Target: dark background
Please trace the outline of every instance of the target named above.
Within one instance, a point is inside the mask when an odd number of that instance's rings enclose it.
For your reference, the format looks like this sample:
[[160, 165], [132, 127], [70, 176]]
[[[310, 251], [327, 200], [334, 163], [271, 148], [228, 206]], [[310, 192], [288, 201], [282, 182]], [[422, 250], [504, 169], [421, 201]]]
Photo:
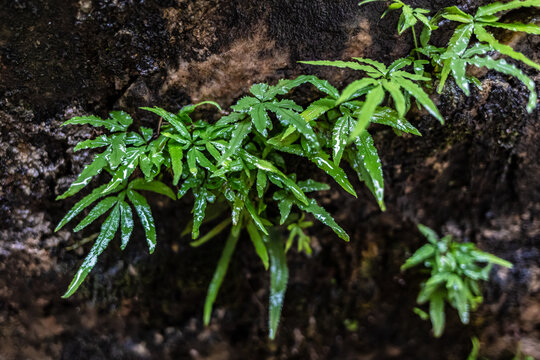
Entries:
[[[190, 198], [175, 203], [158, 197], [152, 203], [158, 228], [158, 245], [155, 255], [148, 255], [140, 227], [125, 252], [120, 252], [118, 240], [111, 244], [77, 295], [66, 301], [60, 298], [90, 245], [77, 245], [100, 228], [95, 226], [80, 234], [66, 229], [54, 234], [54, 227], [78, 197], [58, 202], [53, 199], [65, 189], [92, 156], [89, 152], [72, 153], [74, 144], [96, 134], [93, 128], [59, 126], [73, 115], [94, 114], [105, 116], [111, 109], [123, 109], [133, 114], [137, 123], [156, 128], [155, 119], [137, 108], [156, 104], [173, 111], [191, 102], [212, 99], [226, 107], [247, 91], [252, 83], [311, 73], [327, 78], [339, 88], [360, 75], [351, 72], [298, 65], [296, 60], [345, 59], [355, 56], [369, 57], [388, 63], [409, 52], [412, 41], [408, 35], [396, 36], [397, 13], [379, 20], [386, 4], [376, 2], [360, 8], [354, 0], [174, 1], [0, 0], [0, 359], [465, 359], [470, 349], [470, 336], [479, 336], [483, 353], [491, 359], [511, 359], [517, 348], [540, 359], [540, 128], [537, 110], [531, 115], [525, 112], [527, 91], [517, 80], [491, 72], [481, 74], [484, 89], [466, 97], [450, 83], [443, 94], [434, 98], [448, 122], [444, 127], [424, 113], [413, 113], [410, 120], [421, 130], [423, 137], [398, 137], [389, 129], [374, 127], [374, 138], [382, 159], [387, 190], [387, 212], [381, 213], [369, 192], [355, 178], [358, 200], [338, 189], [320, 194], [319, 199], [353, 238], [347, 245], [319, 224], [312, 229], [314, 253], [311, 259], [292, 251], [288, 254], [291, 277], [277, 342], [267, 342], [266, 333], [268, 274], [263, 270], [248, 241], [241, 241], [219, 296], [210, 328], [202, 326], [202, 304], [224, 240], [216, 239], [202, 248], [192, 249], [180, 234], [190, 215]], [[412, 313], [421, 276], [413, 271], [401, 275], [398, 267], [423, 241], [414, 227], [419, 221], [443, 233], [451, 233], [514, 263], [514, 270], [496, 268], [485, 290], [485, 301], [468, 326], [461, 325], [454, 311], [447, 312], [448, 326], [442, 339], [432, 338], [429, 324]], [[539, 37], [497, 33], [500, 38], [539, 62]], [[409, 1], [412, 5], [436, 9], [455, 4], [470, 12], [489, 1]], [[307, 85], [294, 93], [300, 102], [314, 99], [318, 94]], [[529, 9], [507, 15], [525, 21], [539, 15]], [[451, 28], [447, 26], [435, 40], [444, 45]], [[538, 73], [525, 67], [525, 71], [539, 83]]]

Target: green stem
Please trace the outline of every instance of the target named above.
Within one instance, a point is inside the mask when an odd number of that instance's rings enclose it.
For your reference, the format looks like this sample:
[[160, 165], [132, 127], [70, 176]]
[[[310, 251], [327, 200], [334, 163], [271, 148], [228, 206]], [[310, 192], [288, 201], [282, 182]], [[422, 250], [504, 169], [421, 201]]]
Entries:
[[414, 41], [416, 53], [416, 55], [419, 61], [418, 44], [416, 34], [414, 26], [411, 27], [411, 28]]

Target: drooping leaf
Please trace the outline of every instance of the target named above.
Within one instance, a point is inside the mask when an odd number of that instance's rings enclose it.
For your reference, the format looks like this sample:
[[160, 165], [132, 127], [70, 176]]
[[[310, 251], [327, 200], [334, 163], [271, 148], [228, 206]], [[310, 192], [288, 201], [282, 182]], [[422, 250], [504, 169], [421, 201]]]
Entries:
[[258, 196], [262, 199], [267, 185], [267, 178], [263, 170], [258, 169], [257, 174], [257, 179], [256, 184]]
[[106, 167], [108, 162], [107, 161], [106, 156], [109, 152], [105, 152], [95, 156], [93, 162], [86, 166], [75, 181], [74, 181], [66, 192], [56, 198], [56, 200], [64, 199], [77, 193], [89, 183], [93, 177], [101, 173], [104, 167]]
[[150, 206], [148, 204], [144, 196], [141, 195], [133, 190], [128, 190], [127, 195], [129, 199], [133, 205], [138, 216], [145, 231], [147, 243], [149, 248], [149, 252], [152, 253], [154, 252], [156, 244], [156, 230], [154, 220], [152, 215]]
[[513, 48], [507, 45], [500, 43], [494, 36], [484, 29], [484, 27], [479, 24], [475, 24], [474, 29], [474, 33], [479, 41], [483, 41], [488, 43], [496, 50], [502, 54], [510, 57], [520, 61], [540, 71], [540, 64], [538, 64], [521, 53], [513, 50]]
[[267, 128], [271, 127], [271, 122], [267, 112], [265, 104], [261, 103], [254, 105], [249, 113], [252, 119], [256, 129], [261, 134], [266, 137], [268, 134]]
[[269, 109], [276, 114], [277, 119], [285, 126], [289, 126], [290, 125], [294, 126], [297, 131], [304, 136], [314, 151], [318, 150], [320, 147], [319, 141], [315, 133], [312, 128], [301, 115], [291, 110], [282, 108], [276, 105], [268, 105]]
[[183, 161], [182, 163], [183, 156], [182, 147], [178, 144], [172, 143], [174, 142], [169, 142], [168, 147], [169, 153], [171, 160], [171, 164], [173, 172], [173, 184], [175, 187], [178, 183], [182, 174], [183, 168]]
[[333, 159], [336, 166], [339, 166], [344, 151], [347, 144], [348, 136], [349, 138], [350, 123], [352, 119], [350, 112], [345, 112], [341, 117], [337, 119], [332, 132], [332, 141]]
[[104, 196], [108, 195], [110, 193], [104, 193], [103, 190], [108, 186], [106, 184], [94, 189], [90, 194], [86, 196], [78, 202], [73, 206], [59, 223], [55, 229], [55, 232], [59, 231], [63, 227], [83, 210], [95, 201]]
[[222, 164], [226, 160], [230, 157], [237, 152], [237, 150], [241, 147], [242, 143], [247, 136], [251, 130], [252, 123], [248, 120], [245, 120], [238, 124], [232, 134], [231, 139], [225, 152], [222, 156], [220, 161], [218, 162], [218, 166]]
[[195, 200], [193, 208], [193, 217], [192, 238], [197, 239], [199, 235], [199, 229], [205, 217], [205, 213], [208, 201], [207, 197], [207, 193], [205, 189], [201, 189], [194, 193], [195, 197]]
[[254, 247], [257, 254], [261, 260], [265, 269], [268, 270], [269, 266], [269, 261], [268, 252], [266, 246], [263, 241], [262, 237], [257, 228], [252, 221], [247, 223], [246, 228]]
[[187, 162], [189, 170], [193, 176], [196, 176], [198, 171], [197, 166], [197, 160], [196, 156], [195, 149], [193, 146], [187, 153]]
[[523, 7], [540, 7], [538, 0], [527, 0], [523, 1], [519, 0], [516, 0], [505, 3], [497, 2], [493, 3], [483, 6], [479, 7], [475, 16], [477, 18], [495, 14], [499, 12], [510, 10]]
[[109, 159], [110, 166], [113, 170], [119, 166], [126, 155], [125, 137], [125, 133], [115, 135], [111, 137], [111, 151]]
[[87, 124], [91, 125], [95, 127], [104, 127], [111, 132], [125, 131], [128, 127], [119, 123], [113, 119], [104, 120], [96, 116], [90, 115], [92, 116], [84, 116], [74, 117], [67, 121], [62, 124], [62, 126], [69, 125], [80, 125]]
[[363, 176], [368, 187], [375, 197], [379, 205], [383, 211], [385, 210], [384, 199], [384, 182], [381, 162], [377, 150], [374, 145], [371, 135], [365, 130], [355, 141], [355, 143], [358, 153], [357, 157], [369, 177], [370, 182]]
[[396, 82], [414, 97], [429, 113], [441, 122], [441, 124], [444, 124], [444, 120], [442, 116], [437, 108], [433, 102], [425, 92], [422, 88], [413, 82], [407, 79], [397, 77], [393, 79]]
[[400, 269], [403, 271], [422, 263], [429, 258], [433, 256], [435, 252], [435, 247], [431, 244], [425, 244], [420, 248], [409, 258], [406, 261], [401, 267]]
[[440, 337], [444, 331], [445, 323], [444, 302], [444, 298], [442, 292], [438, 291], [432, 295], [430, 302], [430, 317], [432, 324], [435, 337]]
[[311, 157], [310, 160], [326, 173], [332, 177], [342, 188], [353, 196], [357, 197], [356, 193], [352, 185], [349, 181], [344, 171], [339, 167], [334, 164], [334, 162], [330, 161], [329, 156], [323, 152], [320, 152], [317, 156]]
[[372, 117], [371, 122], [375, 123], [389, 126], [403, 132], [421, 136], [421, 133], [411, 124], [406, 120], [398, 116], [397, 112], [390, 108], [383, 108], [379, 107], [375, 112]]
[[393, 82], [384, 80], [382, 84], [384, 88], [391, 96], [394, 102], [394, 105], [397, 111], [400, 118], [404, 118], [406, 110], [406, 101], [404, 96], [399, 86]]
[[104, 251], [108, 244], [113, 238], [119, 226], [120, 214], [120, 210], [118, 206], [116, 206], [109, 215], [102, 225], [100, 233], [94, 244], [69, 286], [68, 289], [62, 298], [68, 298], [75, 292], [95, 265], [96, 265], [98, 256]]
[[175, 130], [185, 139], [190, 139], [191, 135], [183, 123], [181, 119], [174, 114], [170, 113], [163, 109], [158, 107], [151, 108], [147, 107], [141, 107], [141, 109], [149, 111], [154, 113], [161, 117], [172, 125]]
[[87, 149], [92, 149], [106, 146], [110, 145], [111, 141], [111, 139], [105, 135], [102, 135], [94, 139], [91, 139], [80, 142], [74, 147], [73, 151], [76, 152], [80, 150]]
[[74, 229], [74, 232], [77, 232], [83, 229], [87, 226], [93, 222], [99, 217], [110, 209], [118, 202], [118, 197], [112, 196], [104, 199], [99, 202], [88, 214]]
[[377, 81], [371, 78], [362, 78], [364, 79], [357, 80], [349, 84], [343, 91], [335, 104], [337, 105], [353, 99], [359, 96], [360, 92], [362, 92], [372, 86], [377, 85]]
[[284, 199], [279, 201], [278, 203], [278, 207], [280, 211], [280, 225], [283, 225], [289, 216], [292, 208], [293, 203], [293, 199], [286, 198]]
[[282, 311], [283, 303], [288, 281], [288, 270], [283, 240], [278, 232], [274, 230], [267, 238], [268, 252], [270, 260], [270, 286], [269, 309], [269, 337], [271, 340], [275, 339]]
[[309, 122], [317, 119], [328, 111], [335, 107], [336, 100], [328, 97], [327, 98], [323, 98], [315, 101], [308, 106], [305, 111], [300, 114], [303, 119], [307, 122]]
[[112, 178], [109, 182], [106, 189], [103, 191], [110, 191], [117, 188], [128, 179], [135, 170], [139, 161], [139, 158], [142, 153], [143, 149], [141, 148], [129, 148], [126, 152], [126, 157], [122, 164], [118, 168], [115, 172]]
[[259, 216], [259, 215], [255, 209], [255, 208], [249, 199], [246, 199], [244, 204], [246, 209], [250, 215], [253, 221], [253, 222], [257, 227], [263, 234], [268, 235], [268, 231], [264, 225], [263, 221], [262, 220]]
[[468, 96], [470, 95], [469, 82], [466, 73], [466, 67], [467, 65], [465, 60], [459, 59], [454, 59], [450, 65], [452, 70], [452, 74], [457, 85], [461, 88], [464, 93]]
[[381, 104], [384, 99], [385, 95], [383, 88], [379, 85], [373, 89], [367, 94], [365, 102], [359, 115], [355, 127], [351, 131], [349, 136], [349, 140], [353, 140], [362, 134], [369, 124], [377, 107]]
[[221, 285], [226, 274], [233, 253], [239, 238], [241, 226], [237, 225], [232, 228], [220, 258], [212, 279], [209, 285], [204, 307], [204, 324], [207, 325], [210, 323], [211, 315], [213, 306]]
[[308, 203], [308, 199], [303, 192], [294, 181], [289, 178], [274, 166], [271, 162], [264, 160], [258, 158], [250, 154], [243, 150], [242, 156], [245, 161], [261, 170], [274, 175], [289, 189], [298, 200], [306, 204]]
[[122, 200], [119, 201], [121, 224], [121, 248], [123, 251], [126, 247], [129, 241], [134, 227], [134, 223], [132, 210], [128, 203]]
[[310, 198], [310, 203], [306, 206], [307, 205], [297, 203], [301, 210], [308, 212], [314, 215], [315, 218], [332, 229], [340, 238], [346, 241], [350, 241], [348, 234], [338, 225], [330, 214], [322, 207], [317, 204], [316, 200]]
[[166, 185], [162, 182], [156, 180], [148, 182], [142, 178], [138, 178], [130, 182], [129, 188], [136, 190], [142, 190], [149, 191], [167, 196], [173, 200], [176, 200], [176, 197], [173, 191]]

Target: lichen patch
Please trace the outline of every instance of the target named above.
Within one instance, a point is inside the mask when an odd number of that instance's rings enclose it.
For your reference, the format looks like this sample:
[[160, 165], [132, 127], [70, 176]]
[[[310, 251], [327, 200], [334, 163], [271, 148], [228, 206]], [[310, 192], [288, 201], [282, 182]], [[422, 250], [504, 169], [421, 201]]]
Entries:
[[[245, 93], [253, 83], [264, 81], [275, 74], [277, 70], [286, 66], [289, 58], [289, 53], [276, 47], [275, 41], [268, 38], [266, 31], [262, 26], [256, 26], [249, 36], [235, 41], [230, 45], [229, 49], [219, 54], [212, 55], [203, 61], [179, 61], [179, 67], [169, 71], [167, 78], [161, 90], [162, 94], [175, 87], [180, 88], [187, 93], [193, 102], [211, 99], [219, 102], [223, 105], [228, 105], [236, 98]], [[186, 84], [190, 84], [190, 88], [185, 88]]]

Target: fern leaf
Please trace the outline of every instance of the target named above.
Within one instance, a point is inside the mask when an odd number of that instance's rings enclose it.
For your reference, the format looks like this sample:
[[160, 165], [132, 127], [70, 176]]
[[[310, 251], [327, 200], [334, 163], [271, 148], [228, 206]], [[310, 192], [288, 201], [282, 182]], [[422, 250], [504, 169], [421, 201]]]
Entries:
[[[335, 165], [335, 163], [331, 161], [328, 155], [324, 152], [320, 152], [317, 156], [310, 157], [310, 160], [318, 166], [322, 170], [333, 178], [342, 188], [353, 196], [358, 197], [352, 185], [348, 179], [343, 169]], [[306, 202], [303, 203], [307, 204]]]
[[363, 65], [356, 62], [344, 61], [339, 60], [335, 61], [323, 60], [316, 61], [298, 61], [301, 63], [310, 65], [323, 66], [328, 66], [342, 68], [347, 68], [355, 70], [363, 71], [367, 72], [371, 76], [382, 76], [379, 71], [372, 67], [368, 65]]
[[333, 159], [336, 166], [339, 166], [344, 151], [347, 144], [348, 137], [350, 124], [352, 120], [350, 113], [346, 112], [341, 117], [337, 119], [332, 132], [332, 141]]
[[254, 104], [249, 113], [252, 119], [254, 124], [257, 131], [265, 137], [267, 137], [268, 133], [267, 129], [271, 126], [271, 122], [266, 109], [265, 105], [262, 103]]
[[111, 141], [110, 138], [105, 135], [102, 135], [94, 139], [91, 139], [80, 142], [74, 147], [73, 151], [76, 152], [80, 150], [87, 149], [91, 149], [98, 148], [110, 145]]
[[107, 197], [99, 202], [88, 214], [74, 229], [74, 232], [77, 232], [83, 229], [94, 221], [103, 214], [112, 208], [118, 201], [118, 197]]
[[449, 41], [447, 53], [451, 52], [456, 54], [460, 56], [464, 53], [468, 46], [474, 29], [474, 23], [468, 23], [466, 24], [460, 25], [457, 27]]
[[468, 60], [469, 63], [475, 65], [479, 67], [486, 67], [508, 75], [514, 76], [524, 84], [530, 92], [529, 97], [529, 101], [527, 107], [528, 112], [531, 113], [537, 105], [537, 95], [534, 81], [526, 75], [519, 69], [513, 65], [508, 63], [503, 59], [495, 60], [488, 56], [482, 57], [476, 56]]
[[282, 238], [279, 233], [274, 232], [269, 236], [267, 238], [268, 250], [270, 261], [270, 286], [269, 309], [269, 337], [271, 340], [275, 339], [276, 334], [280, 319], [283, 303], [288, 281], [288, 268], [287, 268], [285, 251]]
[[520, 61], [540, 71], [540, 65], [531, 60], [521, 53], [513, 50], [510, 46], [499, 43], [494, 36], [485, 30], [483, 26], [476, 24], [474, 28], [474, 32], [479, 41], [483, 41], [489, 44], [496, 50], [502, 54], [510, 57]]
[[372, 117], [371, 122], [383, 125], [389, 126], [403, 132], [421, 136], [421, 133], [411, 124], [403, 118], [399, 117], [398, 113], [394, 110], [390, 108], [386, 107], [379, 107], [375, 112]]
[[378, 84], [378, 82], [371, 78], [364, 78], [359, 80], [354, 81], [347, 86], [343, 91], [336, 103], [338, 105], [345, 102], [353, 99], [362, 95], [359, 95], [365, 90], [370, 88], [370, 87]]
[[523, 7], [540, 7], [538, 0], [527, 0], [525, 1], [516, 0], [506, 3], [496, 2], [483, 6], [479, 7], [475, 16], [477, 18], [495, 14], [499, 12], [510, 10]]
[[362, 176], [378, 203], [382, 211], [385, 211], [384, 198], [384, 181], [381, 162], [377, 150], [374, 145], [371, 135], [365, 130], [354, 142], [357, 149], [357, 154], [356, 156], [362, 168]]
[[154, 252], [156, 244], [156, 230], [155, 225], [150, 206], [148, 204], [144, 196], [141, 195], [133, 190], [128, 190], [127, 195], [129, 199], [133, 205], [138, 216], [144, 229], [149, 250], [150, 254]]
[[225, 152], [222, 156], [220, 161], [218, 162], [218, 166], [222, 164], [226, 160], [234, 154], [241, 147], [242, 143], [247, 136], [251, 130], [252, 123], [248, 120], [245, 120], [238, 124], [237, 124], [232, 134], [231, 139]]
[[261, 235], [256, 227], [253, 222], [250, 222], [245, 226], [257, 254], [261, 260], [265, 269], [268, 270], [269, 266], [269, 260], [268, 251], [264, 243]]
[[317, 119], [328, 111], [332, 109], [336, 106], [336, 102], [334, 98], [327, 97], [315, 101], [308, 106], [300, 115], [307, 122], [309, 122]]
[[367, 127], [375, 111], [379, 105], [384, 101], [385, 93], [381, 85], [379, 85], [373, 89], [367, 94], [365, 102], [359, 115], [355, 126], [352, 130], [350, 134], [349, 140], [353, 140], [361, 134]]
[[121, 224], [121, 248], [123, 251], [126, 247], [130, 239], [134, 226], [133, 215], [132, 210], [128, 203], [123, 200], [119, 201]]
[[169, 141], [168, 148], [171, 161], [171, 165], [173, 172], [173, 184], [175, 187], [178, 183], [182, 174], [183, 168], [183, 161], [182, 163], [183, 156], [182, 147], [179, 145]]
[[486, 24], [486, 26], [500, 28], [517, 32], [525, 32], [529, 34], [540, 35], [540, 26], [537, 25], [532, 23], [527, 24], [519, 23], [503, 23], [496, 22], [492, 23]]
[[425, 92], [422, 88], [413, 82], [407, 79], [397, 77], [393, 80], [397, 83], [413, 96], [429, 113], [441, 122], [441, 124], [444, 124], [444, 120], [442, 116], [433, 102]]
[[59, 231], [63, 227], [83, 210], [91, 204], [100, 198], [109, 194], [102, 191], [107, 187], [107, 183], [103, 185], [94, 189], [90, 194], [86, 196], [74, 205], [68, 212], [60, 222], [55, 229], [55, 232]]
[[208, 325], [210, 322], [213, 305], [225, 276], [233, 253], [239, 238], [241, 226], [236, 224], [231, 230], [220, 258], [212, 279], [209, 285], [204, 307], [204, 324]]
[[173, 191], [166, 185], [163, 182], [155, 180], [149, 182], [142, 178], [138, 178], [132, 181], [131, 181], [128, 187], [135, 190], [142, 190], [149, 191], [167, 196], [173, 200], [176, 200], [176, 197]]
[[147, 107], [141, 107], [141, 109], [149, 111], [154, 113], [161, 117], [172, 125], [175, 130], [185, 139], [191, 139], [191, 135], [183, 123], [181, 119], [174, 114], [170, 113], [163, 109], [158, 107], [151, 108]]
[[56, 198], [56, 200], [64, 199], [75, 194], [87, 185], [91, 181], [93, 177], [101, 173], [104, 167], [106, 167], [108, 163], [106, 157], [110, 153], [107, 151], [104, 152], [95, 156], [93, 161], [83, 169], [83, 170], [77, 178], [71, 185], [67, 191], [61, 195]]
[[118, 206], [116, 206], [104, 222], [99, 235], [90, 251], [69, 286], [68, 289], [62, 298], [68, 298], [76, 291], [96, 264], [98, 256], [103, 252], [113, 238], [119, 226], [120, 214], [120, 210]]
[[127, 127], [109, 119], [105, 120], [93, 115], [89, 116], [74, 117], [67, 121], [62, 124], [62, 126], [69, 125], [82, 125], [87, 124], [91, 125], [95, 127], [104, 127], [111, 132], [125, 131]]
[[301, 210], [311, 213], [315, 218], [324, 224], [329, 227], [342, 239], [346, 241], [350, 241], [348, 234], [338, 225], [330, 214], [322, 207], [317, 204], [316, 200], [310, 199], [309, 205], [299, 204], [298, 205]]
[[384, 80], [382, 83], [382, 85], [386, 91], [388, 91], [394, 102], [394, 105], [397, 111], [400, 118], [404, 118], [406, 111], [406, 101], [404, 95], [402, 94], [400, 86], [392, 82]]

